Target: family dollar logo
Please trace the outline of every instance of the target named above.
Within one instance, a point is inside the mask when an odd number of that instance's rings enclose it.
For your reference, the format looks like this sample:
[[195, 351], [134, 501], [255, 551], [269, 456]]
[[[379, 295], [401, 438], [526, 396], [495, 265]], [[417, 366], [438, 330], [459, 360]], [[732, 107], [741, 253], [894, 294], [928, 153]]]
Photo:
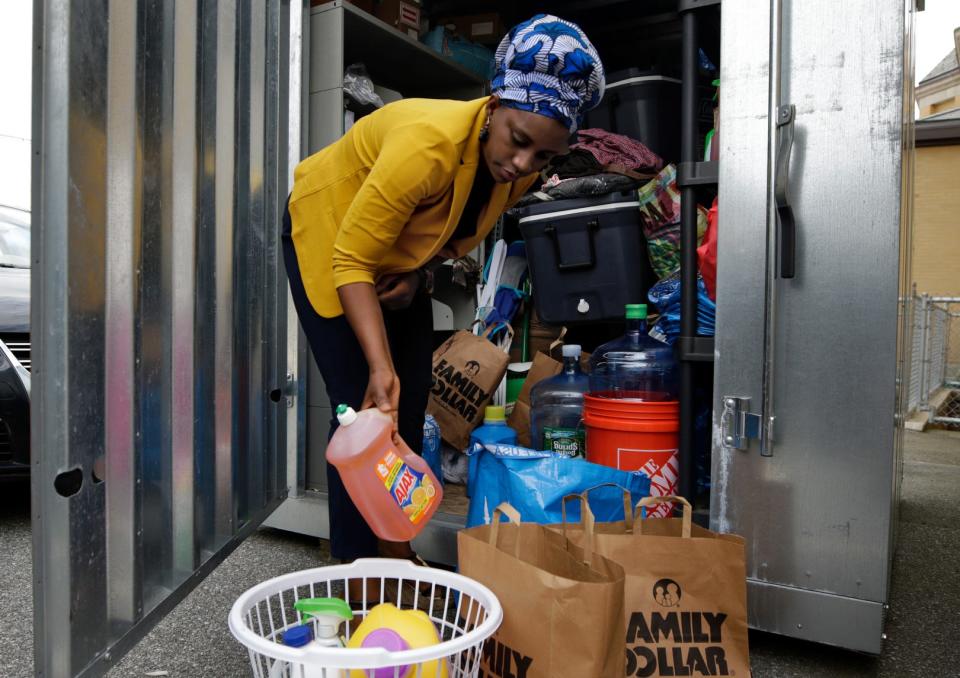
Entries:
[[682, 595], [680, 587], [673, 579], [660, 579], [654, 584], [653, 591], [653, 595], [656, 602], [663, 607], [678, 607]]
[[730, 676], [723, 644], [723, 625], [727, 618], [725, 613], [700, 610], [679, 610], [683, 591], [677, 581], [665, 578], [655, 582], [651, 590], [652, 598], [662, 611], [633, 611], [630, 616], [626, 636], [626, 675], [639, 677], [660, 676]]
[[491, 638], [484, 643], [482, 656], [483, 664], [480, 670], [479, 678], [527, 678], [533, 659], [530, 657], [499, 642], [495, 639]]
[[476, 361], [470, 361], [465, 364], [462, 372], [446, 360], [441, 358], [433, 367], [433, 385], [431, 393], [447, 411], [458, 413], [464, 421], [471, 422], [477, 417], [480, 405], [488, 400], [489, 394], [480, 387], [473, 379], [480, 370], [480, 364]]

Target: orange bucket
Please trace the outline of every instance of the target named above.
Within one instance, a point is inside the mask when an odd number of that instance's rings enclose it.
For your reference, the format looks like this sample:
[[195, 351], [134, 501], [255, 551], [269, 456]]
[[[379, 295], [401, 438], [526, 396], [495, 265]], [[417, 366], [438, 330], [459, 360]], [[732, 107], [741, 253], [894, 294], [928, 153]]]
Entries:
[[[600, 397], [588, 394], [585, 398], [584, 421], [586, 432], [586, 457], [588, 461], [628, 471], [641, 471], [651, 479], [651, 495], [662, 496], [676, 493], [679, 479], [679, 401], [649, 401]], [[652, 516], [663, 517], [670, 513], [670, 505], [661, 505], [650, 512]]]

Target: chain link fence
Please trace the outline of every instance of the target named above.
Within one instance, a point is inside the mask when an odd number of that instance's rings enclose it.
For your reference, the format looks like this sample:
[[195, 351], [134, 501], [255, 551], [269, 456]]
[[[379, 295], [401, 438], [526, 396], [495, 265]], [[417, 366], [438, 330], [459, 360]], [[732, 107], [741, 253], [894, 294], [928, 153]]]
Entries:
[[951, 318], [947, 333], [948, 340], [946, 350], [946, 378], [947, 385], [953, 388], [960, 388], [960, 302], [949, 306], [951, 310]]
[[931, 423], [946, 428], [954, 430], [960, 430], [960, 390], [951, 390], [950, 394], [945, 402], [939, 407], [935, 416], [931, 418]]
[[907, 412], [911, 414], [918, 409], [922, 398], [921, 394], [923, 378], [923, 364], [922, 357], [924, 340], [923, 339], [924, 322], [925, 316], [921, 304], [921, 298], [915, 295], [906, 300], [906, 311], [911, 319], [910, 325], [912, 338], [910, 352], [910, 360], [908, 398]]
[[937, 297], [915, 294], [905, 302], [905, 311], [910, 319], [911, 332], [907, 413], [929, 412], [929, 422], [953, 428], [960, 428], [960, 297]]

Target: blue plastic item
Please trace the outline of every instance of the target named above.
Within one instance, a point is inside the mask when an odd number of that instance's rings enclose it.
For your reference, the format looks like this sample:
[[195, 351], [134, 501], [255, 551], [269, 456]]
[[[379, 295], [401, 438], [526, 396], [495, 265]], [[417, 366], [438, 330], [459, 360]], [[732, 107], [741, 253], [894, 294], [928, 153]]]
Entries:
[[443, 487], [444, 479], [442, 470], [441, 439], [441, 430], [433, 415], [427, 414], [424, 421], [424, 426], [423, 445], [421, 454], [422, 458], [426, 461], [439, 482]]
[[[517, 434], [506, 422], [504, 408], [500, 406], [487, 406], [485, 410], [484, 423], [471, 434], [468, 449], [472, 449], [477, 444], [484, 445], [488, 444], [495, 445], [516, 445], [518, 441]], [[473, 455], [469, 458], [467, 496], [471, 496], [477, 475], [477, 459]]]
[[282, 635], [283, 644], [290, 647], [301, 647], [306, 645], [312, 641], [314, 636], [312, 627], [308, 624], [303, 624], [286, 629]]
[[494, 52], [483, 46], [463, 39], [453, 34], [442, 26], [437, 26], [421, 38], [423, 43], [440, 54], [460, 64], [469, 70], [486, 79], [492, 78], [494, 73]]
[[[472, 461], [477, 458], [477, 472], [467, 518], [467, 527], [489, 523], [496, 506], [505, 501], [513, 505], [520, 513], [524, 521], [546, 524], [562, 522], [562, 497], [608, 483], [612, 483], [630, 491], [633, 504], [649, 495], [650, 480], [640, 471], [630, 472], [592, 463], [578, 458], [563, 457], [547, 452], [506, 445], [477, 444], [469, 452]], [[615, 487], [602, 487], [590, 493], [590, 503], [597, 521], [623, 520], [623, 492]], [[579, 502], [569, 502], [567, 521], [579, 521]]]
[[[498, 332], [507, 330], [506, 324], [512, 323], [515, 315], [526, 295], [522, 290], [524, 283], [528, 276], [527, 267], [526, 247], [524, 241], [516, 241], [507, 246], [507, 255], [501, 275], [501, 280], [495, 295], [493, 306], [487, 314], [484, 320], [488, 327], [492, 325], [500, 326], [489, 334], [492, 341]], [[493, 255], [491, 251], [483, 270], [483, 282], [488, 282]]]
[[422, 36], [421, 41], [436, 52], [445, 56], [449, 56], [449, 51], [446, 47], [446, 41], [448, 33], [443, 26], [437, 26]]
[[703, 48], [699, 48], [698, 53], [698, 66], [701, 71], [713, 77], [718, 73], [718, 70], [704, 50]]
[[[648, 294], [649, 301], [655, 303], [661, 315], [649, 334], [655, 338], [672, 346], [675, 342], [680, 332], [681, 298], [681, 284], [678, 272], [664, 278], [651, 288]], [[698, 276], [697, 286], [698, 292], [697, 333], [701, 336], [715, 336], [716, 303], [709, 298], [703, 279]]]

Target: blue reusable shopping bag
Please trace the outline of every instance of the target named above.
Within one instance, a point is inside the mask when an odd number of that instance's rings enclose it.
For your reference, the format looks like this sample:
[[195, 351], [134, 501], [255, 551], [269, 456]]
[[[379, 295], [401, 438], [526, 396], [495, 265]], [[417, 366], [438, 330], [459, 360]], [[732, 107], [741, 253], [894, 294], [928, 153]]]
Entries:
[[[630, 472], [591, 463], [579, 458], [561, 457], [546, 451], [537, 451], [515, 446], [476, 443], [468, 454], [477, 456], [475, 478], [471, 478], [472, 492], [467, 519], [467, 528], [490, 523], [494, 509], [502, 502], [508, 502], [518, 510], [524, 521], [545, 524], [562, 523], [562, 497], [605, 484], [617, 485], [630, 491], [633, 504], [649, 495], [650, 481], [641, 471]], [[617, 487], [601, 487], [590, 493], [590, 503], [597, 522], [623, 520], [623, 492]], [[567, 521], [579, 521], [579, 503], [573, 502], [568, 507]]]

